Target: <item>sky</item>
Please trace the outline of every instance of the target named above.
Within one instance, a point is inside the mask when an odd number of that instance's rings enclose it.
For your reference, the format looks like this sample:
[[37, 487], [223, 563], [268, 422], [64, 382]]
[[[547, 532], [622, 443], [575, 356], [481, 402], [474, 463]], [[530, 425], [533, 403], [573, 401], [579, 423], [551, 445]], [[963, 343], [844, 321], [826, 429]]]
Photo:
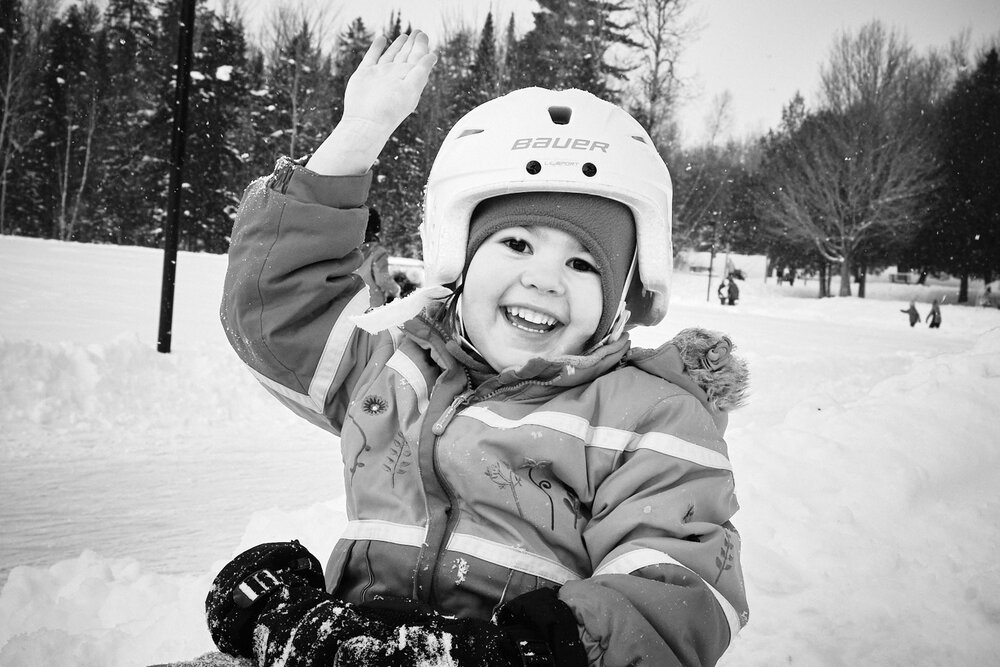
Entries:
[[[0, 585], [0, 666], [132, 667], [193, 658], [213, 649], [204, 618], [204, 599], [216, 572], [236, 554], [256, 544], [297, 538], [324, 563], [346, 524], [342, 462], [335, 437], [289, 412], [259, 385], [229, 347], [218, 319], [226, 256], [179, 252], [171, 354], [155, 352], [162, 260], [161, 250], [0, 236]], [[732, 521], [739, 531], [751, 616], [719, 667], [1000, 665], [1000, 456], [995, 427], [1000, 408], [1000, 310], [955, 305], [956, 281], [920, 286], [888, 283], [885, 276], [869, 278], [868, 298], [816, 299], [817, 280], [779, 286], [763, 279], [764, 258], [732, 257], [748, 275], [735, 308], [707, 299], [705, 274], [675, 271], [669, 315], [660, 326], [633, 331], [635, 345], [654, 348], [686, 326], [700, 326], [729, 333], [752, 372], [750, 403], [732, 414], [726, 434], [740, 508]], [[910, 325], [902, 312], [911, 297], [926, 317], [930, 299], [947, 295], [941, 329]]]
[[[738, 138], [761, 133], [778, 124], [782, 107], [800, 90], [808, 104], [817, 92], [820, 68], [827, 59], [833, 40], [842, 31], [854, 32], [875, 18], [905, 33], [920, 52], [931, 47], [945, 47], [952, 38], [969, 28], [974, 47], [1000, 35], [1000, 3], [996, 0], [836, 0], [691, 0], [689, 18], [703, 26], [686, 48], [681, 67], [690, 85], [680, 115], [683, 137], [690, 142], [705, 138], [706, 118], [714, 108], [716, 99], [727, 91], [731, 94], [732, 117], [729, 134]], [[533, 11], [539, 7], [534, 0], [304, 0], [322, 3], [337, 21], [347, 22], [360, 15], [370, 27], [382, 27], [391, 13], [399, 8], [404, 20], [436, 37], [444, 33], [447, 27], [468, 23], [480, 27], [490, 9], [503, 27], [512, 12], [521, 32], [531, 27]], [[242, 0], [250, 20], [269, 11], [271, 0]]]

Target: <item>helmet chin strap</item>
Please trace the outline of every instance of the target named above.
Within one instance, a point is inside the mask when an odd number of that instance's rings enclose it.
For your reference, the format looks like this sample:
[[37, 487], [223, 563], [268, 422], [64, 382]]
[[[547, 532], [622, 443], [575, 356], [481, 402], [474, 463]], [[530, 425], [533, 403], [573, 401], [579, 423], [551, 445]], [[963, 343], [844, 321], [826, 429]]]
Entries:
[[630, 316], [630, 311], [626, 310], [628, 292], [637, 267], [638, 248], [636, 248], [625, 280], [619, 303], [617, 307], [615, 316], [607, 333], [586, 351], [590, 352], [604, 345], [617, 341], [623, 333]]
[[465, 291], [461, 289], [462, 283], [460, 278], [456, 283], [455, 291], [456, 289], [455, 302], [452, 317], [452, 333], [454, 338], [465, 351], [480, 359], [486, 360], [485, 358], [468, 337], [462, 316], [462, 299]]

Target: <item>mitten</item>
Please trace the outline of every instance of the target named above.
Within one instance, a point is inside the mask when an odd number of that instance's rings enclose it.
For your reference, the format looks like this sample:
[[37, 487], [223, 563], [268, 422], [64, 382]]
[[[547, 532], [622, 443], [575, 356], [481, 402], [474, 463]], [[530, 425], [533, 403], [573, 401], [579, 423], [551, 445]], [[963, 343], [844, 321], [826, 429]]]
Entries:
[[411, 617], [410, 622], [400, 623], [398, 610], [363, 608], [365, 614], [379, 614], [387, 626], [394, 626], [387, 633], [356, 637], [341, 644], [334, 665], [365, 665], [369, 667], [415, 667], [419, 665], [436, 664], [482, 667], [586, 667], [587, 661], [574, 616], [568, 606], [559, 600], [555, 589], [544, 588], [521, 596], [502, 606], [497, 615], [495, 624], [476, 619], [457, 619], [434, 613]]
[[351, 605], [340, 602], [325, 592], [322, 568], [317, 559], [297, 541], [258, 545], [240, 554], [218, 574], [206, 599], [207, 620], [213, 640], [224, 653], [253, 659], [259, 667], [281, 664], [287, 667], [331, 664], [340, 641], [357, 635], [385, 632], [378, 619], [364, 616]]

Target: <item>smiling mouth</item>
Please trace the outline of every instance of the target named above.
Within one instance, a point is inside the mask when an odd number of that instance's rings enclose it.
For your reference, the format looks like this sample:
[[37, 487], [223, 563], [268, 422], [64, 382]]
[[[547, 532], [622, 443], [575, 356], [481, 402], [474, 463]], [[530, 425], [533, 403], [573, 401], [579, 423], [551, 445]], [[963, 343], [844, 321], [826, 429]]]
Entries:
[[555, 318], [549, 315], [523, 307], [516, 306], [514, 307], [503, 307], [502, 310], [508, 322], [514, 327], [527, 332], [534, 333], [548, 333], [562, 324]]

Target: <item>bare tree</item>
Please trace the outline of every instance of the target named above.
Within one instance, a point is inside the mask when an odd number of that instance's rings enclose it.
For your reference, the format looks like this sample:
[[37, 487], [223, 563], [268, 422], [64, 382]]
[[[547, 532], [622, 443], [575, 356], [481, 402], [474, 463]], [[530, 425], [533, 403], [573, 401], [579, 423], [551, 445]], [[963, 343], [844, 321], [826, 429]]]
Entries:
[[656, 146], [663, 147], [673, 143], [676, 133], [673, 121], [675, 108], [683, 84], [676, 69], [685, 45], [698, 29], [695, 23], [685, 18], [691, 0], [635, 0], [634, 5], [634, 20], [636, 39], [640, 46], [641, 63], [637, 89], [634, 93], [635, 99], [634, 110], [646, 126]]
[[878, 235], [902, 238], [916, 231], [916, 207], [935, 184], [934, 161], [928, 112], [940, 87], [940, 69], [935, 59], [917, 57], [905, 40], [876, 21], [863, 27], [857, 35], [843, 35], [835, 42], [828, 65], [822, 70], [822, 109], [806, 118], [799, 128], [777, 146], [767, 171], [772, 185], [763, 215], [792, 235], [814, 245], [825, 260], [840, 265], [841, 279], [840, 296], [851, 296], [850, 278], [857, 252]]
[[83, 150], [80, 158], [80, 171], [74, 193], [70, 202], [71, 177], [74, 147], [78, 141], [74, 139], [74, 132], [81, 131], [80, 127], [72, 123], [72, 119], [67, 119], [63, 164], [59, 169], [60, 200], [57, 218], [60, 240], [69, 240], [72, 236], [81, 210], [84, 192], [88, 183], [88, 176], [93, 153], [93, 141], [97, 126], [98, 106], [98, 97], [95, 93], [91, 98], [85, 117], [86, 127], [82, 128], [83, 134]]
[[268, 56], [273, 74], [273, 86], [280, 88], [276, 93], [282, 109], [287, 109], [286, 127], [279, 129], [287, 141], [287, 155], [294, 157], [300, 153], [303, 140], [315, 139], [314, 134], [328, 132], [331, 122], [331, 106], [330, 91], [332, 60], [329, 53], [333, 44], [331, 25], [335, 15], [330, 13], [326, 4], [317, 8], [300, 0], [297, 4], [286, 3], [275, 6], [268, 29]]

